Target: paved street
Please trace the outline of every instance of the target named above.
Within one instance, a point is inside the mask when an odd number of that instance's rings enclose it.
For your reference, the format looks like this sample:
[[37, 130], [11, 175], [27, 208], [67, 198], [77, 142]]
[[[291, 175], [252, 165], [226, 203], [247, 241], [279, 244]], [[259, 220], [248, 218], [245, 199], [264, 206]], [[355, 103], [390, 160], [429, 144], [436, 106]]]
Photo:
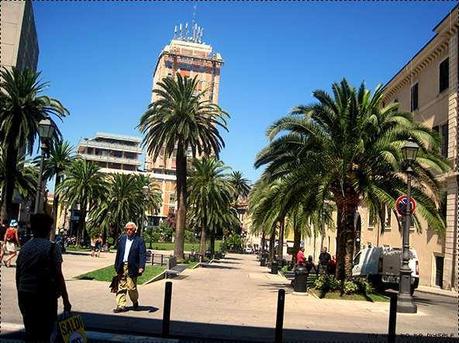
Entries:
[[[238, 327], [249, 328], [243, 334], [245, 338], [264, 340], [271, 340], [276, 316], [277, 291], [280, 287], [287, 290], [284, 327], [290, 330], [285, 333], [287, 338], [298, 339], [307, 335], [302, 330], [317, 333], [328, 331], [339, 333], [369, 333], [380, 334], [387, 333], [389, 303], [372, 303], [360, 301], [323, 300], [308, 296], [293, 295], [287, 280], [280, 276], [268, 274], [268, 268], [260, 267], [254, 255], [243, 255], [229, 254], [226, 258], [208, 267], [184, 271], [180, 277], [173, 279], [173, 290], [171, 320], [171, 333], [175, 335], [189, 335], [210, 336], [209, 331], [218, 331], [218, 337], [235, 338], [240, 331]], [[86, 325], [92, 329], [103, 328], [108, 331], [122, 330], [159, 334], [162, 315], [164, 287], [164, 280], [139, 287], [142, 311], [136, 312], [132, 311], [115, 315], [111, 312], [115, 304], [113, 295], [109, 292], [108, 283], [72, 279], [79, 274], [111, 264], [115, 254], [104, 254], [99, 259], [84, 255], [64, 255], [64, 270], [71, 299], [73, 310], [87, 314]], [[418, 315], [398, 315], [397, 334], [458, 334], [457, 309], [457, 299], [417, 292]], [[16, 301], [14, 282], [14, 268], [9, 269], [2, 267], [2, 299], [1, 318], [5, 330], [11, 324], [20, 324], [21, 320]], [[191, 322], [203, 323], [201, 326], [192, 326]], [[151, 322], [145, 319], [156, 319]], [[230, 324], [232, 329], [228, 330]]]

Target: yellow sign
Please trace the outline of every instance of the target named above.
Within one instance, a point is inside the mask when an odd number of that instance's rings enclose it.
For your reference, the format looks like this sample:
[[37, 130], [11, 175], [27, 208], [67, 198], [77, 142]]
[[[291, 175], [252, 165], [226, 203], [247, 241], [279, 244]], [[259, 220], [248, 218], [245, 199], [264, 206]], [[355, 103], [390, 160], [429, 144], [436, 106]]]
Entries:
[[84, 324], [82, 319], [80, 315], [75, 315], [59, 322], [59, 327], [64, 343], [87, 343], [87, 339], [84, 328]]

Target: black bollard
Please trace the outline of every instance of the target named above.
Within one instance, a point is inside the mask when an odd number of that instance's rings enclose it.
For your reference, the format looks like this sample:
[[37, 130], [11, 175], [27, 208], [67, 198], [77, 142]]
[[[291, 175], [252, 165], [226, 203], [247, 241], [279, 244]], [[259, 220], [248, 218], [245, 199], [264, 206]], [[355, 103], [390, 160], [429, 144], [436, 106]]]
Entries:
[[275, 339], [275, 343], [281, 343], [283, 338], [283, 324], [284, 316], [285, 294], [285, 290], [283, 289], [279, 289], [278, 293], [277, 314], [276, 320]]
[[165, 283], [165, 289], [164, 308], [163, 312], [162, 331], [162, 337], [169, 337], [170, 321], [171, 302], [172, 288], [172, 283], [173, 282], [169, 281]]
[[397, 302], [397, 298], [398, 292], [391, 289], [385, 291], [388, 293], [390, 297], [390, 308], [389, 317], [388, 336], [388, 343], [395, 343], [396, 333], [396, 324]]

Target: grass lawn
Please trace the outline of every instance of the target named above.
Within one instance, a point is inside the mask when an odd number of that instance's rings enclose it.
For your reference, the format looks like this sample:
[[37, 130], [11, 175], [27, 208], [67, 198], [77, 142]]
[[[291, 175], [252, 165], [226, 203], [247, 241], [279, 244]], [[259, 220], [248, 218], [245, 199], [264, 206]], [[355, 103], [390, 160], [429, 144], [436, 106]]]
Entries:
[[[114, 269], [112, 265], [101, 269], [95, 270], [77, 277], [78, 279], [91, 280], [103, 281], [110, 282], [115, 274]], [[164, 267], [147, 265], [145, 270], [143, 274], [138, 279], [138, 283], [139, 285], [144, 283], [163, 272], [165, 269]]]
[[[383, 295], [377, 293], [371, 294], [367, 297], [361, 294], [353, 294], [340, 296], [340, 292], [338, 291], [332, 291], [334, 292], [329, 292], [325, 294], [325, 299], [346, 300], [371, 301], [369, 302], [389, 302], [391, 299]], [[315, 293], [313, 294], [320, 298], [320, 291], [314, 289], [310, 289], [310, 292]]]
[[187, 262], [189, 263], [185, 263], [187, 264], [187, 268], [190, 269], [194, 268], [199, 262]]

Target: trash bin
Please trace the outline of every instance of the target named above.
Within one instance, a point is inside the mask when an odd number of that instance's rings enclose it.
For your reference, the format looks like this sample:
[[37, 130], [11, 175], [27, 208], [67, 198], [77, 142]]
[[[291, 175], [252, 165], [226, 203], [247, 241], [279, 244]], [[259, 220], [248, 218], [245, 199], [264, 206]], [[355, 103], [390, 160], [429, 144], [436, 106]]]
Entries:
[[303, 293], [307, 291], [307, 282], [308, 274], [307, 270], [304, 265], [300, 265], [295, 269], [294, 290], [296, 292], [303, 292]]
[[262, 252], [261, 254], [260, 261], [260, 266], [265, 266], [267, 265], [267, 261], [268, 255], [266, 252]]
[[279, 265], [277, 260], [274, 259], [271, 264], [271, 274], [278, 274]]
[[266, 259], [263, 255], [260, 259], [260, 266], [266, 266]]

